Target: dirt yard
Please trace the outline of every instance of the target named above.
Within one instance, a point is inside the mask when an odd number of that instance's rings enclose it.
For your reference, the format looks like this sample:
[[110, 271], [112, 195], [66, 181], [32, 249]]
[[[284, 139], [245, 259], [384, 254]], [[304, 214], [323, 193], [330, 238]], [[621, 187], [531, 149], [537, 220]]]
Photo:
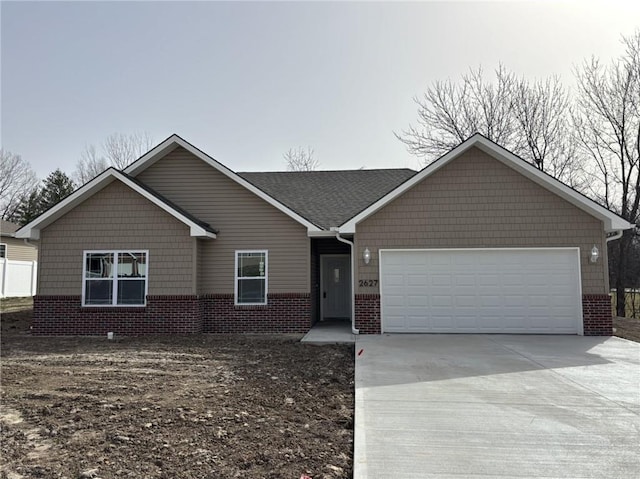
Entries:
[[107, 338], [33, 338], [27, 333], [31, 310], [19, 310], [2, 314], [2, 379], [0, 415], [0, 475], [1, 479], [36, 478], [295, 478], [351, 478], [353, 439], [353, 348], [349, 346], [306, 346], [293, 337], [219, 336], [203, 335], [185, 337]]

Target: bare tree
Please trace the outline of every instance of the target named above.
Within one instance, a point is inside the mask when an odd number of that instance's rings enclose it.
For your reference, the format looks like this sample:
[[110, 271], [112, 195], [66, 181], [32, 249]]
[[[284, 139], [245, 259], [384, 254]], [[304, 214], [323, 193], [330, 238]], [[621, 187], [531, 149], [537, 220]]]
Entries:
[[539, 168], [574, 186], [579, 180], [577, 164], [569, 134], [570, 121], [568, 95], [557, 78], [531, 82], [517, 77], [501, 65], [496, 71], [494, 82], [487, 82], [484, 78], [482, 68], [471, 70], [457, 84], [450, 80], [435, 82], [422, 97], [414, 99], [418, 106], [418, 127], [411, 126], [397, 137], [405, 144], [410, 152], [429, 161], [441, 156], [477, 132], [514, 152]]
[[118, 169], [123, 169], [153, 147], [153, 139], [147, 132], [128, 134], [117, 133], [110, 135], [103, 144], [103, 148], [107, 161], [113, 166]]
[[513, 146], [515, 125], [512, 111], [511, 96], [516, 84], [516, 77], [501, 66], [496, 71], [495, 84], [485, 81], [482, 68], [470, 70], [468, 74], [462, 76], [461, 82], [455, 83], [450, 80], [435, 82], [424, 94], [422, 98], [415, 97], [414, 101], [418, 106], [418, 127], [411, 126], [400, 135], [395, 134], [407, 147], [410, 152], [429, 161], [447, 152], [477, 132], [502, 145]]
[[[574, 115], [575, 131], [580, 150], [590, 159], [592, 164], [590, 192], [604, 206], [619, 213], [624, 219], [635, 224], [639, 223], [640, 181], [640, 29], [634, 35], [622, 38], [626, 48], [625, 54], [605, 67], [595, 57], [587, 61], [576, 71], [578, 88], [577, 107]], [[625, 316], [625, 291], [631, 276], [629, 256], [632, 250], [634, 231], [627, 230], [612, 250], [615, 260], [612, 273], [617, 293], [617, 315]]]
[[308, 146], [306, 150], [301, 147], [295, 148], [297, 149], [290, 148], [283, 156], [287, 164], [287, 171], [314, 171], [320, 166], [320, 162], [314, 158], [314, 150]]
[[522, 78], [516, 83], [512, 96], [512, 111], [516, 126], [516, 133], [521, 143], [518, 153], [537, 167], [573, 187], [580, 189], [584, 188], [584, 178], [582, 168], [582, 158], [577, 155], [572, 135], [572, 127], [569, 95], [557, 76], [543, 80], [537, 80], [530, 82]]
[[23, 198], [29, 195], [32, 190], [37, 186], [38, 180], [35, 173], [28, 162], [24, 160], [19, 156], [1, 148], [0, 153], [0, 212], [2, 220], [9, 220], [13, 217]]
[[100, 151], [93, 145], [87, 145], [81, 154], [81, 158], [76, 165], [76, 170], [74, 174], [74, 178], [78, 184], [83, 184], [99, 174], [110, 166], [112, 166], [118, 169], [123, 169], [136, 160], [153, 147], [154, 140], [148, 132], [128, 134], [115, 133], [108, 136], [102, 144]]
[[109, 163], [105, 157], [99, 155], [94, 145], [86, 145], [84, 150], [81, 154], [81, 158], [77, 163], [75, 172], [73, 176], [77, 184], [81, 185], [91, 180], [109, 167]]

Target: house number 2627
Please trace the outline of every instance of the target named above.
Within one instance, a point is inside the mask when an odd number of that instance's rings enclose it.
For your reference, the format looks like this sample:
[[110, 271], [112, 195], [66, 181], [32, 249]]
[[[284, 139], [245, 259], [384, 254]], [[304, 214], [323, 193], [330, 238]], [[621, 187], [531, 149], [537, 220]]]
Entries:
[[362, 287], [376, 287], [378, 284], [378, 280], [359, 280], [359, 286]]

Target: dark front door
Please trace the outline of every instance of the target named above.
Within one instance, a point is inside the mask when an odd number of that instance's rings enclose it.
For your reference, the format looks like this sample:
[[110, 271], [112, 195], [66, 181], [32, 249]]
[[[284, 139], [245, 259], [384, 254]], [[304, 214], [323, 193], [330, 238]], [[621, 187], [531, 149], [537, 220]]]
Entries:
[[321, 255], [321, 311], [322, 319], [337, 318], [349, 319], [351, 315], [351, 283], [350, 260], [349, 255]]

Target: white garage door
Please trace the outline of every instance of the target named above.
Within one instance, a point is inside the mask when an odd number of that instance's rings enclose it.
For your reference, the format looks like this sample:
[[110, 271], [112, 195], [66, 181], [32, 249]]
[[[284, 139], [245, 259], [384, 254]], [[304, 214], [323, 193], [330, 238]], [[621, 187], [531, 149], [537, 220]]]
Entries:
[[386, 332], [482, 333], [582, 334], [579, 252], [578, 248], [537, 249], [467, 249], [445, 250], [380, 250], [380, 274], [382, 330]]

